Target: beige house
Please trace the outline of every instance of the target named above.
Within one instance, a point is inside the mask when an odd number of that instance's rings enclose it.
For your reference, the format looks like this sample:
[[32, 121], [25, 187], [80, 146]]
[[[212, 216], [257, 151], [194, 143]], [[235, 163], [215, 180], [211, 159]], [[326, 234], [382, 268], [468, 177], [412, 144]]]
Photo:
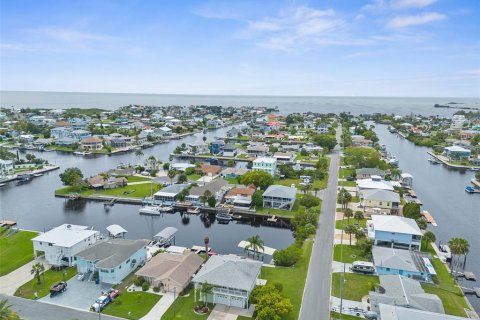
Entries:
[[91, 137], [86, 138], [82, 140], [81, 140], [80, 144], [83, 149], [88, 150], [99, 150], [103, 148], [102, 141], [102, 140], [97, 137], [93, 136]]
[[359, 191], [359, 196], [361, 205], [366, 209], [369, 208], [375, 208], [382, 209], [387, 212], [394, 215], [398, 215], [400, 206], [400, 195], [393, 191], [378, 189], [367, 189]]
[[134, 274], [144, 277], [152, 286], [159, 286], [163, 292], [176, 292], [177, 294], [183, 290], [189, 284], [191, 279], [203, 263], [203, 259], [199, 256], [189, 250], [185, 250], [182, 254], [168, 253], [164, 252], [155, 256], [143, 267]]

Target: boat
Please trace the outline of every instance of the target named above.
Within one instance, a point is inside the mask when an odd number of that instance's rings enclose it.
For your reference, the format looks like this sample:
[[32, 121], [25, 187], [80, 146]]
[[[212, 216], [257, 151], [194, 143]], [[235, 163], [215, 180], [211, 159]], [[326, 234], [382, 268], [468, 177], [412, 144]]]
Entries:
[[0, 183], [0, 187], [2, 187], [6, 186], [6, 183]]
[[393, 166], [398, 167], [399, 163], [398, 159], [397, 159], [394, 157], [393, 157], [389, 159], [388, 163]]
[[171, 212], [173, 211], [173, 207], [171, 206], [162, 206], [158, 209], [162, 212]]
[[32, 176], [29, 174], [21, 174], [23, 175], [18, 175], [17, 178], [17, 184], [20, 184], [30, 182], [32, 180]]
[[465, 189], [466, 192], [469, 193], [474, 193], [476, 192], [474, 188], [471, 186], [466, 186]]
[[440, 162], [435, 158], [429, 158], [428, 161], [432, 164], [440, 164]]
[[480, 171], [480, 168], [478, 167], [471, 167], [470, 170], [473, 171]]
[[190, 207], [187, 209], [187, 213], [192, 214], [199, 214], [201, 210], [200, 209], [199, 207]]
[[93, 152], [85, 151], [77, 151], [73, 152], [74, 155], [85, 156], [93, 154], [91, 153]]
[[32, 175], [35, 177], [40, 177], [44, 175], [41, 173], [36, 173]]
[[216, 219], [220, 222], [227, 222], [227, 223], [233, 219], [231, 215], [229, 213], [225, 213], [221, 212], [216, 214]]
[[159, 215], [161, 212], [161, 207], [159, 206], [144, 206], [138, 210], [140, 214]]

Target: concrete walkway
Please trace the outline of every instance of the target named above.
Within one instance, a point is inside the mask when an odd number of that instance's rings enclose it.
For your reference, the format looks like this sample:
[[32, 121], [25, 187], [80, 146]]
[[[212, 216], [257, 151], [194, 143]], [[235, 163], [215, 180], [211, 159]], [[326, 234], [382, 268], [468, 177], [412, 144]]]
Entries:
[[[337, 261], [333, 261], [332, 264], [332, 273], [343, 272], [343, 263]], [[345, 263], [345, 272], [348, 273], [352, 273], [352, 271], [350, 269], [352, 265], [353, 264], [347, 263]]]
[[[12, 295], [15, 293], [16, 289], [25, 283], [33, 279], [33, 275], [30, 272], [33, 264], [37, 263], [37, 261], [33, 260], [8, 274], [0, 277], [0, 294]], [[46, 271], [48, 268], [44, 262]]]
[[[363, 302], [343, 299], [343, 310], [345, 311], [351, 309], [355, 309], [355, 308], [360, 310], [367, 311], [367, 304]], [[337, 311], [337, 313], [340, 309], [340, 305], [341, 299], [333, 296], [331, 296], [330, 299], [331, 310]]]
[[161, 299], [155, 305], [145, 316], [140, 319], [142, 320], [156, 320], [160, 319], [163, 315], [173, 303], [174, 301], [174, 297], [173, 293], [168, 292], [168, 293], [163, 294]]
[[252, 317], [253, 315], [254, 310], [252, 306], [248, 309], [243, 309], [235, 307], [230, 307], [225, 305], [219, 304], [217, 304], [212, 311], [207, 320], [235, 320], [240, 315], [248, 317]]

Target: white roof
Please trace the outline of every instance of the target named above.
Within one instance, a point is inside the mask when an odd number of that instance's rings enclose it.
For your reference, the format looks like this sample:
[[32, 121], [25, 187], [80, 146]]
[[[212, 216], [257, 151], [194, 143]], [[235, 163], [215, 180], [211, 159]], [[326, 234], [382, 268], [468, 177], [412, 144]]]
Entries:
[[183, 254], [187, 248], [185, 247], [175, 246], [171, 246], [166, 249], [167, 254], [168, 253], [179, 254]]
[[381, 189], [386, 190], [393, 191], [394, 189], [391, 182], [389, 181], [382, 180], [378, 181], [375, 181], [371, 179], [359, 179], [361, 180], [357, 180], [357, 185], [359, 189]]
[[160, 232], [156, 234], [154, 238], [157, 238], [168, 239], [174, 235], [178, 230], [177, 228], [171, 227], [167, 227], [161, 231]]
[[410, 308], [406, 308], [398, 306], [384, 304], [380, 304], [379, 306], [381, 318], [383, 320], [454, 320], [469, 319], [467, 318], [454, 316], [445, 314], [426, 311]]
[[276, 159], [271, 157], [260, 157], [256, 159], [252, 162], [255, 163], [276, 163]]
[[[264, 246], [263, 250], [259, 249], [259, 252], [269, 255], [273, 256], [273, 253], [277, 250], [275, 249], [270, 247]], [[245, 249], [248, 244], [249, 246], [250, 242], [248, 241], [243, 240], [239, 242], [238, 247]]]
[[75, 225], [67, 224], [62, 225], [54, 228], [32, 239], [32, 241], [51, 243], [56, 246], [68, 248], [98, 233], [98, 231], [88, 229], [88, 226]]
[[444, 149], [449, 151], [452, 152], [470, 152], [470, 150], [464, 148], [459, 146], [448, 146], [450, 147], [445, 147]]
[[115, 236], [119, 235], [123, 233], [127, 233], [128, 231], [124, 229], [124, 228], [119, 225], [115, 224], [108, 226], [106, 229], [108, 232], [114, 236]]
[[372, 215], [371, 220], [374, 226], [375, 232], [379, 231], [399, 233], [409, 234], [416, 235], [423, 235], [415, 220], [408, 218], [398, 216], [384, 215]]
[[401, 177], [404, 178], [413, 178], [413, 176], [411, 174], [407, 173], [401, 173]]
[[272, 185], [267, 188], [263, 194], [263, 197], [267, 196], [274, 197], [279, 197], [292, 199], [296, 199], [296, 194], [297, 190], [293, 187], [289, 187], [281, 185]]

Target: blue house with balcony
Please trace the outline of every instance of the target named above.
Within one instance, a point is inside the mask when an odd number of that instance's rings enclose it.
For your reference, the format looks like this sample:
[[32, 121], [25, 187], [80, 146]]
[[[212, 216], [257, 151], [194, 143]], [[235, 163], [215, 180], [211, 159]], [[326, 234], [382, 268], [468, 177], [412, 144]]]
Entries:
[[370, 220], [367, 221], [368, 237], [372, 240], [376, 246], [386, 246], [420, 251], [422, 235], [423, 234], [414, 219], [397, 216], [383, 215], [372, 215]]
[[430, 260], [431, 256], [429, 254], [411, 250], [397, 249], [386, 247], [373, 246], [372, 251], [372, 255], [374, 262], [376, 273], [379, 275], [399, 275], [421, 281], [428, 282], [432, 282], [432, 275], [437, 275]]
[[471, 156], [471, 150], [469, 150], [459, 146], [448, 146], [450, 147], [445, 147], [444, 150], [443, 154], [450, 159], [456, 160], [460, 160], [467, 159]]
[[76, 254], [77, 270], [80, 273], [89, 274], [98, 272], [99, 282], [114, 285], [120, 283], [127, 276], [138, 267], [146, 263], [147, 257], [147, 252], [146, 247], [150, 240], [132, 240], [119, 238], [115, 238], [97, 242], [90, 247]]
[[223, 140], [217, 140], [212, 142], [211, 141], [210, 148], [210, 152], [215, 155], [219, 154], [223, 154], [225, 143]]

